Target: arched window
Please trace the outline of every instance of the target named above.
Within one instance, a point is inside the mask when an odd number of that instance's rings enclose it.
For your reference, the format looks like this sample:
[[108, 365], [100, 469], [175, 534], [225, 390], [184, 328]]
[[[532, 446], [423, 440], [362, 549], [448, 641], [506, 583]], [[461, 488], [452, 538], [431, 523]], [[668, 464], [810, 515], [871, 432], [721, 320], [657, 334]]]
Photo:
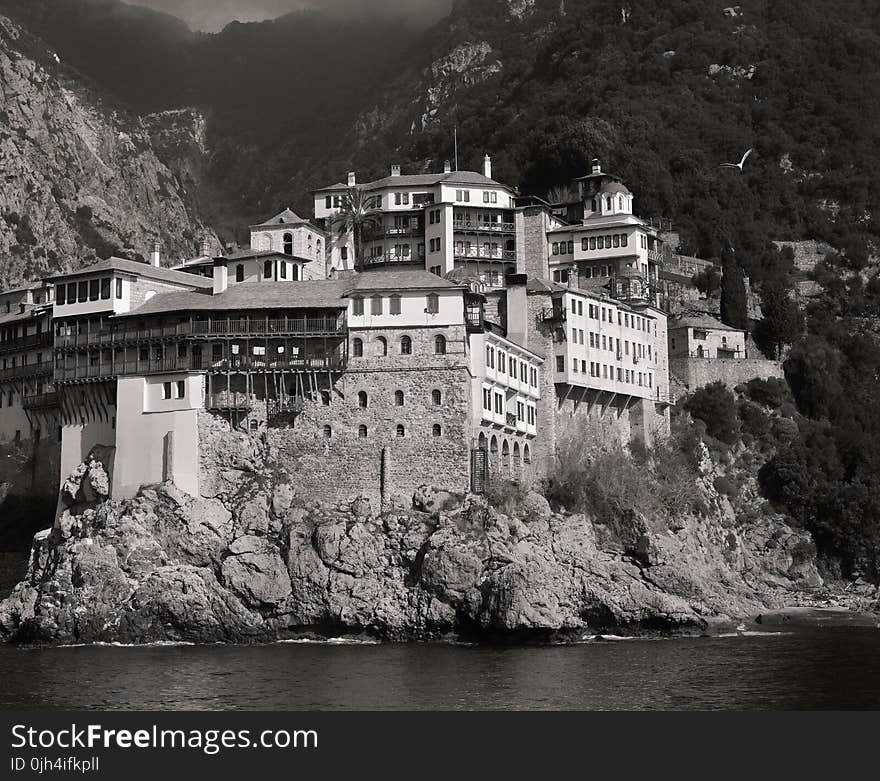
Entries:
[[435, 406], [440, 406], [442, 403], [442, 395], [440, 390], [434, 389], [432, 392], [432, 401]]
[[387, 341], [384, 337], [378, 336], [374, 341], [374, 353], [376, 357], [383, 357], [387, 356], [388, 350], [387, 345]]
[[435, 354], [440, 355], [446, 355], [446, 338], [442, 335], [437, 335], [435, 338]]
[[263, 275], [265, 279], [272, 279], [272, 268], [273, 264], [271, 260], [266, 260], [264, 263]]
[[244, 273], [245, 269], [243, 264], [238, 264], [236, 267], [236, 282], [243, 282], [245, 277]]
[[316, 244], [316, 255], [320, 255], [322, 251], [322, 243], [320, 239], [317, 239]]
[[402, 390], [397, 390], [394, 395], [395, 401], [395, 406], [404, 406], [404, 394]]
[[300, 268], [297, 264], [293, 263], [291, 265], [291, 279], [297, 282], [300, 278]]
[[432, 433], [434, 437], [441, 437], [442, 435], [442, 429], [440, 425], [438, 424], [434, 424], [432, 428]]
[[360, 425], [358, 431], [358, 436], [362, 439], [366, 439], [368, 435], [368, 431], [366, 425]]
[[478, 439], [478, 448], [481, 450], [487, 450], [487, 441], [486, 437], [484, 433], [480, 433]]
[[505, 439], [502, 445], [502, 469], [505, 476], [510, 476], [510, 450], [508, 441]]
[[332, 427], [329, 425], [325, 425], [323, 428], [323, 434], [326, 439], [330, 439], [332, 436]]
[[321, 391], [321, 400], [323, 406], [330, 406], [331, 402], [331, 395], [330, 391]]
[[403, 355], [412, 355], [412, 339], [408, 336], [404, 335], [400, 341], [400, 353]]
[[396, 427], [396, 437], [401, 438], [405, 437], [405, 428], [402, 424], [398, 424]]
[[363, 341], [359, 338], [354, 338], [352, 345], [352, 351], [353, 357], [363, 357]]
[[283, 237], [283, 248], [284, 254], [289, 255], [293, 255], [293, 235], [290, 233], [285, 233]]
[[515, 442], [513, 448], [513, 464], [514, 476], [519, 476], [521, 470], [521, 466], [520, 447], [518, 442]]
[[367, 408], [368, 404], [368, 394], [364, 391], [360, 391], [358, 394], [358, 406], [361, 408]]
[[526, 464], [531, 464], [531, 456], [529, 444], [525, 444], [523, 451], [523, 462]]

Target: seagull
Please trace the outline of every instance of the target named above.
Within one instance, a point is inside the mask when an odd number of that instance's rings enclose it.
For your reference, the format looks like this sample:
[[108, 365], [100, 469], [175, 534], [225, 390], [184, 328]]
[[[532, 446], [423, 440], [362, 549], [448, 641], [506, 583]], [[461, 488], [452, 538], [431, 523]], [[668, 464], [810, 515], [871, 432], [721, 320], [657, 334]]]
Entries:
[[727, 162], [726, 163], [722, 163], [720, 167], [738, 168], [742, 173], [744, 164], [751, 153], [752, 153], [753, 149], [751, 148], [746, 151], [741, 160], [738, 164], [731, 163]]

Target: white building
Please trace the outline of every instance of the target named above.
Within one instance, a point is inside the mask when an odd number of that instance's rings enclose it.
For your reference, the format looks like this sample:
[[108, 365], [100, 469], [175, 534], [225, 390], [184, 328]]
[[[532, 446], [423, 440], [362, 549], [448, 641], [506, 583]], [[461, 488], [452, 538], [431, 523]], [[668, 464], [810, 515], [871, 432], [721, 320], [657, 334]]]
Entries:
[[491, 159], [486, 155], [483, 174], [467, 171], [453, 171], [447, 162], [443, 173], [403, 175], [399, 166], [392, 166], [390, 176], [359, 185], [353, 172], [346, 181], [314, 192], [315, 219], [325, 225], [330, 238], [329, 267], [337, 270], [352, 269], [356, 266], [354, 236], [337, 222], [350, 192], [357, 190], [368, 198], [369, 218], [363, 223], [361, 258], [363, 268], [402, 264], [425, 269], [441, 276], [454, 269], [465, 269], [479, 275], [489, 284], [501, 287], [505, 274], [516, 269], [516, 244], [514, 218], [515, 190], [492, 179]]

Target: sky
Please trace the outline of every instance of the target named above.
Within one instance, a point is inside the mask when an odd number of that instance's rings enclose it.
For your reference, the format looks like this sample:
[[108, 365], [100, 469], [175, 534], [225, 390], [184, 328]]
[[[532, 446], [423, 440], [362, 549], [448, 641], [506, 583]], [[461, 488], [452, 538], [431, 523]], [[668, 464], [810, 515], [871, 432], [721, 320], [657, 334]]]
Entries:
[[291, 11], [305, 9], [321, 9], [332, 13], [383, 14], [411, 21], [424, 19], [426, 27], [449, 12], [453, 0], [127, 0], [129, 4], [145, 6], [172, 14], [184, 20], [194, 29], [208, 31], [217, 31], [231, 21], [257, 21], [275, 18]]

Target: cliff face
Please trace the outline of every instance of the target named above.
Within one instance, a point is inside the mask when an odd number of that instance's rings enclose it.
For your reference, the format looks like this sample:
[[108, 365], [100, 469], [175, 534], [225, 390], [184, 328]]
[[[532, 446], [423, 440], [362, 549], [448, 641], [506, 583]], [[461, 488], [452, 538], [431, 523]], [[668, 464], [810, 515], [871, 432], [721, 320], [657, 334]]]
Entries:
[[[364, 498], [330, 507], [297, 496], [295, 486], [253, 471], [227, 472], [217, 478], [226, 486], [215, 498], [192, 499], [168, 485], [144, 489], [135, 499], [123, 503], [105, 502], [106, 476], [97, 457], [68, 480], [64, 489], [68, 507], [51, 530], [38, 535], [26, 578], [0, 607], [0, 634], [8, 640], [37, 643], [192, 641], [252, 642], [309, 634], [367, 633], [385, 639], [428, 639], [453, 636], [483, 639], [576, 638], [602, 631], [675, 630], [699, 631], [719, 622], [745, 619], [769, 608], [821, 603], [825, 595], [811, 555], [811, 539], [771, 516], [737, 524], [724, 500], [704, 485], [712, 509], [707, 517], [681, 519], [674, 530], [659, 533], [643, 522], [633, 544], [622, 549], [603, 528], [582, 515], [552, 512], [543, 496], [529, 494], [516, 518], [499, 513], [477, 497], [459, 497], [425, 488], [416, 492], [412, 507], [390, 507], [379, 513]], [[859, 606], [870, 607], [878, 595], [865, 594]]]
[[0, 16], [0, 167], [0, 275], [6, 288], [62, 269], [72, 268], [127, 248], [131, 254], [146, 254], [154, 238], [160, 240], [165, 256], [176, 258], [191, 254], [202, 227], [196, 218], [187, 193], [171, 170], [158, 159], [149, 135], [139, 119], [108, 101], [63, 65], [59, 57], [7, 19]]

